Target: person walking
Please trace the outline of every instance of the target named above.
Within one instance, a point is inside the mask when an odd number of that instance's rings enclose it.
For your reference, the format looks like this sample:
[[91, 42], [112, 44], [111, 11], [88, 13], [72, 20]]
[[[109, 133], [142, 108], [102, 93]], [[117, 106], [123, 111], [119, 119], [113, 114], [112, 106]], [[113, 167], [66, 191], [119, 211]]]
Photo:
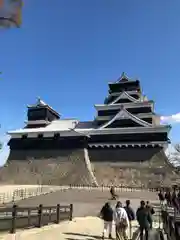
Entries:
[[125, 209], [122, 207], [122, 203], [119, 201], [118, 200], [114, 213], [114, 219], [116, 230], [116, 240], [123, 240], [121, 239], [127, 240], [128, 238], [126, 232], [126, 231], [129, 226], [129, 221], [128, 216]]
[[128, 216], [129, 222], [129, 228], [130, 232], [129, 230], [130, 236], [129, 238], [132, 239], [132, 224], [131, 223], [134, 219], [135, 221], [135, 215], [134, 211], [130, 205], [130, 200], [126, 200], [126, 204], [124, 208], [125, 209]]
[[163, 204], [165, 199], [164, 193], [160, 188], [160, 190], [158, 194], [159, 199], [161, 206]]
[[102, 208], [100, 213], [100, 217], [104, 220], [104, 225], [102, 237], [103, 239], [105, 238], [105, 234], [109, 231], [109, 239], [112, 239], [112, 230], [113, 214], [113, 210], [109, 202], [107, 202]]
[[146, 208], [145, 203], [146, 202], [142, 201], [140, 203], [140, 207], [137, 209], [136, 216], [138, 222], [140, 227], [140, 240], [143, 240], [143, 234], [145, 230], [145, 239], [148, 240], [149, 230], [151, 222], [151, 217], [149, 213]]
[[177, 196], [176, 189], [174, 188], [172, 195], [172, 205], [177, 211], [179, 208], [178, 197]]
[[179, 213], [180, 211], [180, 187], [177, 194], [178, 202], [179, 209], [178, 207]]
[[149, 218], [150, 222], [150, 229], [152, 229], [153, 223], [153, 215], [155, 214], [155, 210], [154, 209], [148, 200], [146, 203], [146, 207], [147, 211], [149, 211], [150, 220]]
[[115, 193], [115, 189], [113, 185], [110, 189], [111, 199], [112, 200], [117, 200], [115, 199], [119, 196]]
[[165, 198], [167, 202], [168, 207], [171, 207], [172, 203], [172, 198], [170, 190], [168, 189], [165, 194]]

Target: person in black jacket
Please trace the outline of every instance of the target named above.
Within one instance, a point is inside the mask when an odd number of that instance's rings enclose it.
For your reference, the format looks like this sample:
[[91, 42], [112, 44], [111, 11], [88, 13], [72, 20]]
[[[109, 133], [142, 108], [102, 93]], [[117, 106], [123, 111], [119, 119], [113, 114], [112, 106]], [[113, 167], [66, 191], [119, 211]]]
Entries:
[[141, 201], [140, 203], [140, 207], [137, 209], [136, 216], [138, 222], [140, 226], [140, 240], [143, 240], [143, 233], [145, 229], [145, 239], [148, 240], [149, 236], [149, 229], [151, 222], [151, 217], [149, 212], [146, 207], [146, 205], [144, 201]]
[[107, 231], [108, 229], [109, 231], [109, 239], [112, 239], [112, 229], [113, 215], [113, 211], [112, 207], [111, 207], [109, 202], [107, 202], [102, 208], [100, 214], [101, 217], [104, 221], [103, 237], [103, 240]]
[[180, 187], [177, 195], [178, 201], [179, 210], [180, 212]]
[[166, 202], [167, 200], [167, 205], [171, 207], [172, 203], [172, 198], [170, 190], [169, 190], [167, 191], [166, 191], [165, 196]]
[[128, 216], [129, 222], [130, 237], [131, 240], [132, 237], [132, 226], [131, 221], [135, 220], [135, 215], [134, 211], [131, 207], [130, 204], [130, 200], [126, 200], [126, 206], [124, 208], [126, 211]]
[[152, 215], [156, 214], [155, 213], [155, 210], [154, 209], [148, 200], [146, 203], [146, 208], [148, 212], [149, 210], [150, 219], [149, 217], [150, 223], [150, 229], [152, 229], [153, 223], [153, 219]]
[[174, 189], [172, 195], [172, 206], [176, 209], [178, 210], [179, 208], [178, 197], [177, 196], [176, 189]]
[[113, 200], [117, 200], [115, 199], [119, 196], [115, 193], [115, 189], [113, 185], [110, 189], [111, 199]]
[[163, 203], [165, 199], [165, 198], [164, 194], [162, 190], [160, 190], [160, 192], [158, 194], [159, 200], [161, 205], [162, 203], [163, 205]]

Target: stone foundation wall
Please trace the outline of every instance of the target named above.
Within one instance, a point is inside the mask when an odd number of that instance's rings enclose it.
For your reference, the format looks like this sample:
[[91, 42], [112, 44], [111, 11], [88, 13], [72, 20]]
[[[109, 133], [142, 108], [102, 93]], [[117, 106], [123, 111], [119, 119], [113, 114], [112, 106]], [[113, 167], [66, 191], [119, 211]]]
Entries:
[[67, 158], [68, 160], [70, 156], [76, 156], [79, 158], [83, 159], [83, 154], [82, 156], [83, 148], [81, 149], [76, 149], [58, 150], [19, 150], [11, 150], [10, 153], [8, 160], [9, 161], [17, 160], [19, 161], [23, 160], [28, 160], [32, 159], [37, 160], [44, 159], [42, 160], [49, 159], [56, 159], [59, 161], [67, 161]]
[[85, 158], [84, 149], [70, 149], [72, 150], [49, 151], [51, 150], [37, 151], [11, 151], [10, 155], [6, 164], [3, 168], [0, 169], [0, 181], [3, 182], [17, 184], [35, 184], [68, 185], [72, 184], [79, 185], [83, 184], [88, 185], [94, 185], [94, 180], [92, 174]]
[[162, 149], [158, 148], [149, 148], [139, 149], [89, 149], [88, 151], [83, 149], [55, 150], [33, 150], [29, 151], [11, 150], [6, 166], [0, 169], [0, 182], [11, 184], [32, 184], [71, 185], [90, 185], [95, 186], [96, 182], [100, 185], [118, 185], [122, 184], [126, 186], [139, 186], [143, 185], [146, 187], [154, 187], [161, 184], [164, 185], [170, 185], [174, 182], [178, 181], [180, 177], [175, 171], [175, 169], [168, 162], [168, 160]]
[[[124, 151], [120, 149], [119, 151], [109, 152], [105, 150], [101, 152], [102, 160], [100, 157], [100, 151], [96, 150], [88, 152], [92, 163], [93, 170], [97, 181], [99, 184], [108, 185], [119, 185], [121, 184], [127, 186], [140, 186], [142, 185], [146, 187], [156, 187], [160, 185], [169, 186], [174, 182], [180, 182], [180, 176], [175, 170], [168, 162], [168, 160], [163, 150], [159, 149], [139, 149], [141, 150], [134, 149], [134, 151]], [[110, 159], [108, 162], [108, 158]]]

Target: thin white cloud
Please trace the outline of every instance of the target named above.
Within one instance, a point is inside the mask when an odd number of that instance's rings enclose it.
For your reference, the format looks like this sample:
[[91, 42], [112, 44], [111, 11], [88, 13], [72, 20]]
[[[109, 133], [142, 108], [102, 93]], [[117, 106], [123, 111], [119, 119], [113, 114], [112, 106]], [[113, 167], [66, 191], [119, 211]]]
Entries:
[[162, 123], [167, 123], [171, 124], [176, 123], [180, 123], [180, 111], [179, 113], [168, 116], [161, 116], [160, 118]]

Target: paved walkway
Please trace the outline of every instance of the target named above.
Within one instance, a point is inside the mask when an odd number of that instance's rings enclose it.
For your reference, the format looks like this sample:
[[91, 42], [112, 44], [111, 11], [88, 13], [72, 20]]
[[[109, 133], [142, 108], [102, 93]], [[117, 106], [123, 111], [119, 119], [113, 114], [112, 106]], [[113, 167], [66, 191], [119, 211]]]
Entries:
[[[58, 225], [55, 224], [43, 227], [44, 228], [36, 229], [32, 229], [24, 231], [18, 231], [16, 234], [12, 235], [8, 234], [0, 235], [0, 240], [51, 240], [49, 239], [58, 240], [94, 240], [101, 239], [101, 235], [103, 228], [103, 221], [100, 219], [96, 217], [86, 217], [82, 218], [76, 218], [71, 222], [65, 222], [61, 223]], [[155, 230], [151, 232], [150, 236], [150, 240], [155, 240], [156, 238], [156, 232]], [[135, 220], [133, 223], [133, 232], [137, 231], [137, 223]], [[114, 235], [115, 230], [113, 229], [113, 236], [115, 239], [115, 233]], [[158, 227], [155, 223], [154, 227]], [[134, 236], [134, 237], [137, 236], [137, 232]]]
[[[100, 210], [103, 204], [108, 200], [109, 196], [109, 191], [104, 192], [97, 190], [75, 190], [71, 189], [73, 190], [59, 191], [41, 196], [34, 197], [17, 202], [18, 206], [36, 206], [41, 203], [46, 206], [51, 205], [55, 205], [58, 203], [65, 204], [74, 203], [74, 212], [73, 214], [75, 218], [72, 222], [65, 222], [58, 224], [60, 225], [55, 224], [51, 225], [38, 229], [35, 228], [30, 230], [18, 231], [15, 235], [5, 234], [4, 235], [0, 234], [0, 240], [51, 240], [49, 239], [57, 240], [92, 240], [101, 239], [102, 232], [103, 228], [103, 221], [96, 217]], [[151, 199], [153, 201], [157, 200], [156, 193], [148, 192], [118, 192], [119, 198], [124, 204], [126, 199], [131, 199], [132, 206], [135, 210], [139, 205], [140, 200], [147, 200]], [[137, 231], [137, 223], [138, 222], [134, 221], [133, 226], [133, 232]], [[152, 231], [150, 238], [150, 240], [155, 240], [155, 231]], [[112, 205], [115, 205], [117, 201], [112, 201]], [[13, 204], [7, 204], [8, 207]], [[114, 233], [112, 237], [115, 237]]]

